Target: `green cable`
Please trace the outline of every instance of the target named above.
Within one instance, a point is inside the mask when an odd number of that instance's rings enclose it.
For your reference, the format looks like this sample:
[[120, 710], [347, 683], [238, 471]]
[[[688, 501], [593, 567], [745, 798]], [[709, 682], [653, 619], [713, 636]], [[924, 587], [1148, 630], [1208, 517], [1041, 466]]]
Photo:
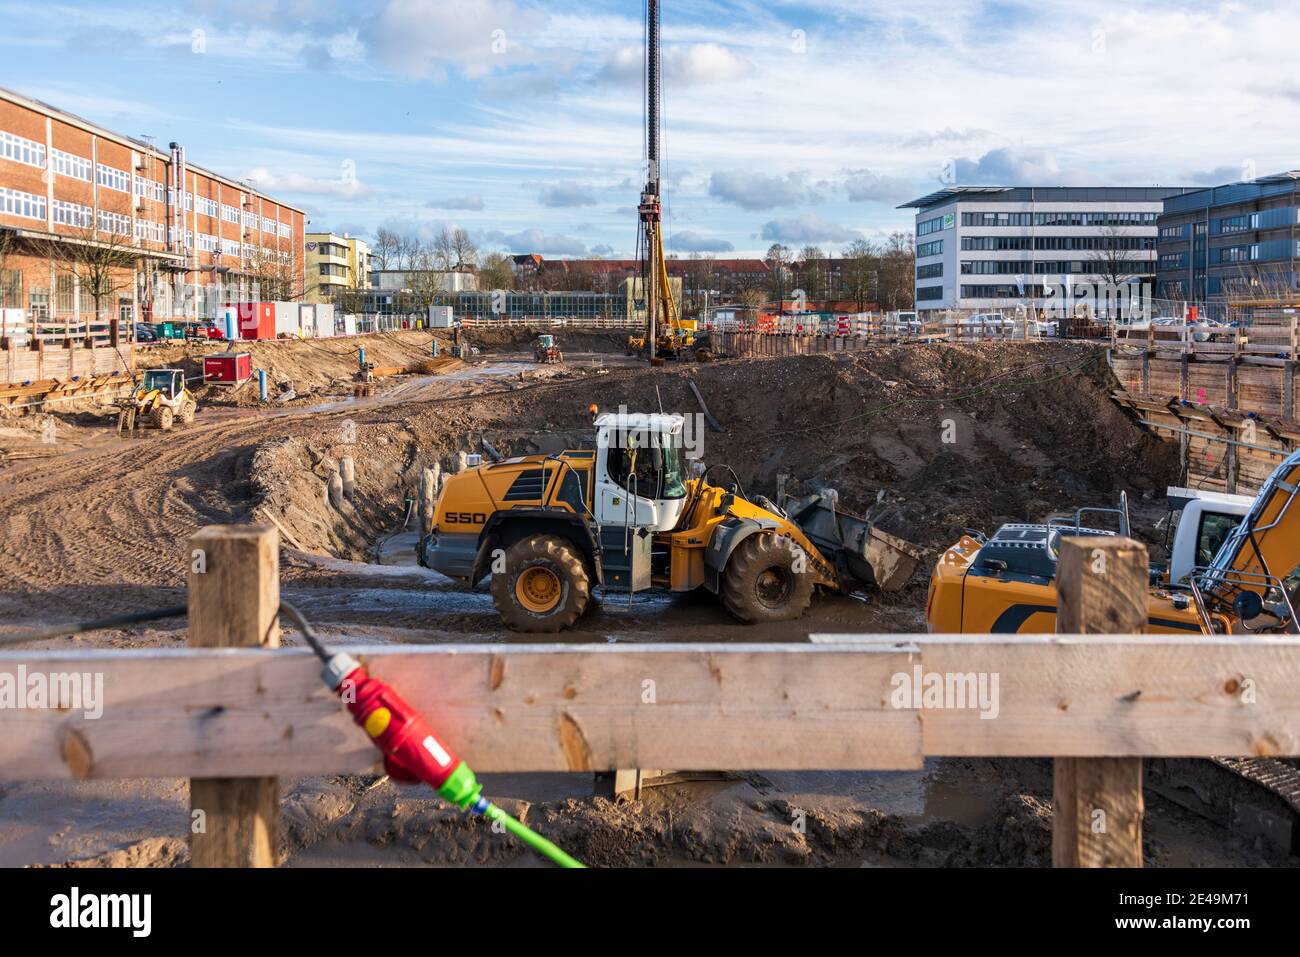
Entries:
[[503, 810], [489, 802], [484, 815], [489, 821], [500, 821], [507, 830], [537, 852], [563, 868], [586, 868], [583, 864]]

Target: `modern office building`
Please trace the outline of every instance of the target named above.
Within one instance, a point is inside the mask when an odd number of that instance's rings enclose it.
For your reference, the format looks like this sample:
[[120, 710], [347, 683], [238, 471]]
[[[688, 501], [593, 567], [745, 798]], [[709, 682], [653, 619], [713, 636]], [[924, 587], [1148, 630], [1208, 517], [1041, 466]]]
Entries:
[[[916, 210], [916, 308], [923, 313], [949, 309], [1002, 312], [1041, 309], [1068, 288], [1076, 303], [1087, 302], [1091, 289], [1131, 282], [1153, 284], [1155, 271], [1157, 219], [1167, 199], [1190, 191], [1182, 188], [1136, 187], [948, 187], [900, 206]], [[1098, 312], [1106, 303], [1088, 302]]]
[[243, 183], [193, 165], [179, 143], [162, 150], [146, 140], [124, 136], [20, 94], [0, 90], [0, 308], [23, 310], [34, 332], [92, 322], [100, 329], [111, 320], [152, 320], [176, 318], [216, 318], [227, 300], [300, 298], [304, 291], [304, 211], [276, 200]]
[[333, 302], [344, 290], [364, 288], [370, 274], [370, 251], [367, 243], [346, 233], [342, 234], [309, 232], [305, 238], [307, 301], [320, 303]]
[[1203, 189], [1166, 199], [1158, 222], [1156, 288], [1158, 298], [1196, 303], [1216, 300], [1239, 301], [1293, 299], [1300, 290], [1300, 272], [1296, 271], [1300, 253], [1300, 171], [1289, 171], [1252, 180]]

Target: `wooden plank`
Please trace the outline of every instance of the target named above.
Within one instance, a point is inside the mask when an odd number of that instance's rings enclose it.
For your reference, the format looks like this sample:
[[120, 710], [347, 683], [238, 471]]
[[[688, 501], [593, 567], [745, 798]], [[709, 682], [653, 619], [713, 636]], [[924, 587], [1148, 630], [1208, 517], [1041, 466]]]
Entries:
[[[812, 644], [375, 646], [349, 649], [403, 694], [478, 771], [611, 770], [630, 767], [679, 769], [915, 769], [925, 755], [1108, 756], [1300, 755], [1300, 638], [1004, 635], [926, 636], [826, 636]], [[103, 716], [93, 720], [77, 710], [0, 709], [0, 779], [290, 775], [366, 771], [376, 766], [377, 753], [320, 682], [318, 661], [304, 650], [227, 648], [0, 653], [0, 672], [102, 674]], [[901, 676], [914, 676], [920, 673], [1001, 675], [997, 719], [981, 718], [979, 708], [926, 710], [894, 699]], [[1257, 694], [1248, 706], [1237, 693], [1247, 677]]]
[[[1080, 758], [1058, 755], [1054, 760], [1053, 865], [1057, 867], [1142, 866], [1143, 771], [1141, 757]], [[1141, 633], [1147, 626], [1149, 565], [1146, 546], [1129, 538], [1092, 536], [1061, 538], [1057, 578], [1058, 600], [1056, 631], [1062, 634]]]
[[[269, 525], [207, 526], [190, 538], [188, 592], [189, 645], [198, 648], [274, 648], [279, 646], [279, 541], [276, 529]], [[190, 784], [191, 828], [191, 861], [196, 867], [275, 867], [280, 788], [276, 777], [222, 777], [192, 777]]]

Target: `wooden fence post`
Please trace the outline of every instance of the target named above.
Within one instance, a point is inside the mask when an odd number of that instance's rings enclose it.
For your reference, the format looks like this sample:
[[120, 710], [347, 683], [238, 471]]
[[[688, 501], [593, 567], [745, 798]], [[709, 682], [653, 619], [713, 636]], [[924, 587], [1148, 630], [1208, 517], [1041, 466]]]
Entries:
[[[190, 538], [188, 589], [189, 646], [194, 647], [279, 647], [280, 639], [278, 620], [279, 596], [279, 535], [271, 525], [207, 526]], [[191, 832], [191, 865], [197, 867], [274, 867], [276, 861], [279, 802], [278, 778], [195, 778], [190, 780]]]
[[[1052, 861], [1055, 867], [1142, 867], [1143, 766], [1141, 758], [1055, 758]], [[1057, 634], [1137, 634], [1145, 632], [1148, 614], [1148, 559], [1146, 546], [1129, 538], [1107, 537], [1062, 537], [1059, 542]]]

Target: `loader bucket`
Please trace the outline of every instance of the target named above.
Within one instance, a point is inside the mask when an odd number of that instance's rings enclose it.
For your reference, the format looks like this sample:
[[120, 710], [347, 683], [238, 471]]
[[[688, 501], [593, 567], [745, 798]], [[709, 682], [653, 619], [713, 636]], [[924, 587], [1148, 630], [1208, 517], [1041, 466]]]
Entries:
[[883, 591], [898, 591], [906, 585], [924, 557], [923, 550], [908, 542], [874, 527], [868, 520], [838, 508], [834, 493], [818, 493], [799, 499], [786, 499], [782, 505], [788, 516], [834, 565], [840, 574], [842, 587], [851, 588], [855, 582], [875, 585]]

